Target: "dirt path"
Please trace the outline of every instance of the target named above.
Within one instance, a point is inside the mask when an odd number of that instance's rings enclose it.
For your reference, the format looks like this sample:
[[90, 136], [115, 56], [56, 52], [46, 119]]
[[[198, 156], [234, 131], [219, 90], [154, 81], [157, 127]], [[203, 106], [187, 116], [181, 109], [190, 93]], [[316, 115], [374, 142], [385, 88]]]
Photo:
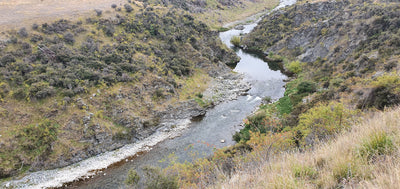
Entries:
[[38, 24], [57, 19], [64, 18], [71, 19], [78, 18], [86, 14], [94, 14], [94, 9], [99, 9], [106, 10], [111, 8], [111, 4], [115, 3], [119, 6], [124, 4], [127, 0], [0, 0], [0, 31], [2, 31], [14, 28], [27, 27], [34, 23], [38, 23]]

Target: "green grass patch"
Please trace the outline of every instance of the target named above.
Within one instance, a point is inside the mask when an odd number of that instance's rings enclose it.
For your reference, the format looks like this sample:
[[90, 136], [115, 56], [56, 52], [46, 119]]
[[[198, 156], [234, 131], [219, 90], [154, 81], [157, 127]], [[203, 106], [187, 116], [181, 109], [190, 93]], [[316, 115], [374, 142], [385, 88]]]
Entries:
[[382, 132], [377, 132], [372, 134], [367, 138], [365, 139], [358, 150], [358, 154], [363, 158], [365, 158], [369, 161], [376, 159], [378, 156], [387, 155], [391, 154], [393, 152], [394, 148], [394, 144], [392, 138], [386, 134], [387, 133], [380, 131]]

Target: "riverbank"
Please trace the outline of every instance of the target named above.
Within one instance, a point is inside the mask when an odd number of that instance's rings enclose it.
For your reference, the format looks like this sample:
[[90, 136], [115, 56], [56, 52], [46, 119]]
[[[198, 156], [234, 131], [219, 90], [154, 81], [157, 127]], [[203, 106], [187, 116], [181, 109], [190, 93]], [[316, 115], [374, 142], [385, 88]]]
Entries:
[[184, 102], [181, 106], [174, 109], [167, 110], [161, 118], [160, 123], [155, 132], [142, 140], [134, 143], [126, 145], [116, 150], [104, 153], [65, 167], [51, 170], [40, 171], [31, 173], [18, 180], [6, 181], [0, 186], [7, 188], [38, 188], [61, 187], [65, 184], [87, 179], [94, 176], [99, 173], [99, 170], [103, 170], [112, 165], [124, 161], [142, 153], [148, 152], [157, 144], [162, 141], [180, 136], [188, 127], [191, 119], [195, 117], [204, 116], [208, 109], [213, 107], [221, 103], [236, 99], [240, 96], [245, 94], [251, 87], [249, 83], [243, 80], [243, 75], [231, 72], [227, 72], [222, 74], [211, 81], [211, 86], [204, 93], [203, 100], [210, 104], [201, 108], [195, 100]]
[[[205, 114], [205, 109], [212, 106], [225, 101], [237, 98], [239, 94], [245, 94], [249, 86], [245, 83], [237, 83], [238, 79], [241, 80], [240, 74], [226, 73], [228, 74], [218, 76], [214, 83], [217, 88], [215, 89], [210, 89], [196, 99], [183, 102], [174, 107], [168, 107], [163, 111], [155, 112], [160, 119], [156, 120], [154, 119], [142, 120], [141, 123], [145, 127], [148, 123], [154, 127], [142, 133], [139, 137], [135, 136], [135, 140], [139, 141], [146, 140], [145, 138], [152, 133], [164, 133], [154, 137], [155, 140], [163, 140], [177, 136], [169, 132], [171, 131], [182, 131], [187, 125], [187, 120], [192, 117], [197, 117]], [[113, 148], [118, 148], [123, 145], [124, 142], [111, 146], [106, 142], [111, 140], [107, 133], [101, 133], [95, 134], [94, 138], [88, 138], [84, 141], [102, 144], [91, 149], [90, 153], [95, 155]], [[102, 91], [87, 96], [87, 98], [81, 99], [76, 99], [76, 103], [84, 110], [93, 104], [98, 98], [104, 94], [108, 95], [107, 91], [101, 90]], [[46, 183], [54, 184], [53, 180], [48, 182], [42, 179], [45, 177], [53, 177], [55, 178], [56, 182], [64, 182], [66, 178], [62, 176], [55, 177], [58, 175], [54, 172], [48, 172], [49, 175], [40, 171], [36, 175], [40, 178], [35, 181], [34, 177], [29, 178], [22, 182], [29, 180], [29, 182]], [[111, 94], [108, 98], [122, 99], [125, 100], [132, 98], [127, 93], [133, 92], [123, 88], [113, 87], [118, 92]], [[78, 154], [78, 156], [63, 162], [61, 160], [61, 164], [53, 164], [52, 167], [57, 167], [84, 159], [88, 157], [87, 154]], [[101, 117], [101, 115], [98, 115], [86, 110], [87, 116], [84, 116], [83, 121], [85, 124], [85, 132], [87, 131], [86, 124], [90, 124], [91, 120]], [[78, 176], [84, 172], [90, 172], [90, 170], [86, 169], [84, 163], [79, 163], [84, 165], [78, 173], [65, 172], [65, 175], [71, 175], [78, 174]], [[148, 150], [148, 145], [153, 145], [152, 141], [146, 141], [137, 151], [144, 150], [144, 151]], [[126, 110], [122, 109], [113, 109], [113, 114], [120, 114]], [[95, 133], [99, 130], [98, 125], [94, 125], [94, 128], [90, 127]], [[24, 182], [25, 186], [33, 187], [33, 185]], [[127, 132], [122, 132], [120, 136], [124, 137]], [[120, 122], [124, 124], [131, 124], [128, 122]], [[124, 153], [118, 155], [125, 157]], [[206, 103], [214, 101], [214, 103], [209, 103], [210, 106]], [[5, 185], [10, 186], [9, 181]], [[203, 101], [206, 106], [202, 107]], [[157, 123], [159, 126], [152, 125]], [[93, 160], [97, 162], [102, 160]], [[121, 119], [117, 121], [125, 121]], [[173, 112], [176, 114], [169, 114]], [[40, 184], [39, 187], [44, 186]], [[131, 148], [135, 151], [134, 147]], [[60, 169], [54, 170], [59, 171]]]
[[[263, 97], [267, 96], [275, 100], [283, 96], [284, 88], [283, 80], [287, 78], [278, 70], [274, 71], [269, 69], [267, 63], [253, 55], [240, 50], [235, 52], [242, 58], [234, 70], [245, 75], [245, 81], [252, 83], [252, 89], [247, 92], [247, 96], [241, 96], [236, 100], [223, 103], [209, 110], [206, 115], [196, 122], [191, 123], [190, 129], [186, 130], [182, 135], [170, 140], [166, 140], [156, 145], [154, 149], [122, 165], [104, 171], [103, 175], [99, 175], [94, 178], [84, 182], [74, 184], [70, 187], [83, 189], [98, 188], [113, 188], [117, 187], [122, 188], [128, 187], [123, 184], [130, 169], [134, 169], [140, 172], [144, 166], [158, 166], [163, 167], [168, 166], [168, 160], [172, 155], [175, 162], [190, 162], [196, 158], [212, 155], [215, 148], [220, 148], [231, 145], [235, 143], [232, 139], [232, 135], [240, 129], [240, 125], [245, 117], [251, 114], [255, 108], [259, 106]], [[235, 30], [224, 32], [220, 34], [221, 41], [231, 47], [229, 42], [231, 37], [241, 32], [250, 31], [256, 24], [249, 25], [245, 25], [243, 30]], [[227, 77], [220, 77], [225, 81]], [[202, 93], [207, 95], [207, 92]]]
[[[0, 116], [0, 178], [5, 178], [26, 172], [64, 167], [102, 153], [120, 148], [124, 145], [143, 140], [161, 127], [161, 121], [171, 119], [185, 119], [205, 113], [202, 101], [202, 92], [208, 87], [208, 83], [213, 78], [230, 71], [226, 64], [239, 61], [234, 53], [225, 48], [218, 40], [216, 33], [186, 13], [175, 13], [167, 7], [150, 8], [145, 10], [131, 3], [122, 10], [114, 9], [114, 16], [110, 18], [104, 15], [94, 16], [82, 21], [59, 20], [52, 23], [40, 25], [31, 30], [22, 28], [18, 31], [10, 31], [4, 34], [7, 38], [0, 42], [1, 67]], [[142, 23], [157, 22], [157, 34], [149, 23], [134, 30], [131, 28], [138, 20]], [[173, 35], [180, 39], [172, 42], [166, 36]], [[188, 25], [177, 27], [185, 20]], [[163, 24], [168, 21], [168, 25]]]

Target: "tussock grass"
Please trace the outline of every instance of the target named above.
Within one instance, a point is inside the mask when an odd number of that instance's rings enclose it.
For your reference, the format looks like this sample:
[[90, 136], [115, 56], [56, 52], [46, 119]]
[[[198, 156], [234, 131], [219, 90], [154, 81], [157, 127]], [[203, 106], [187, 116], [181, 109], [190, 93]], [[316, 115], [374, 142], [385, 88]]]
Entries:
[[304, 152], [295, 151], [272, 155], [269, 159], [261, 158], [254, 165], [259, 165], [237, 171], [226, 180], [222, 181], [210, 188], [343, 188], [398, 188], [400, 185], [400, 161], [399, 157], [400, 119], [400, 107], [381, 112], [369, 113], [364, 116], [365, 120], [338, 135], [336, 138], [330, 141], [316, 145], [314, 149], [310, 149]]

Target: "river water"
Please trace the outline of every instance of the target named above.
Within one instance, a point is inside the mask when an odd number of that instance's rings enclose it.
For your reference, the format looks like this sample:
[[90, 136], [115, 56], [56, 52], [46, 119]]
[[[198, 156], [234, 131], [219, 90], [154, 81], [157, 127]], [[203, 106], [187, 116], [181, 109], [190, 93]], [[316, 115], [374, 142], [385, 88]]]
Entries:
[[[182, 162], [186, 160], [189, 161], [193, 159], [193, 154], [196, 154], [195, 158], [207, 156], [211, 155], [214, 147], [219, 148], [233, 144], [232, 135], [240, 129], [239, 125], [261, 102], [262, 97], [270, 96], [273, 99], [277, 99], [283, 96], [285, 83], [283, 81], [286, 77], [279, 71], [269, 69], [268, 64], [254, 55], [243, 52], [241, 49], [236, 49], [237, 53], [241, 58], [234, 71], [246, 74], [245, 79], [251, 83], [252, 87], [247, 96], [242, 96], [235, 100], [220, 104], [208, 111], [203, 119], [199, 121], [190, 123], [189, 128], [182, 133], [182, 135], [173, 139], [168, 139], [158, 144], [150, 151], [145, 154], [125, 163], [124, 165], [110, 168], [94, 178], [71, 187], [72, 188], [92, 189], [107, 188], [125, 188], [124, 181], [129, 170], [133, 168], [139, 171], [141, 167], [148, 165], [155, 166], [164, 167], [169, 164], [164, 161], [172, 153], [178, 160]], [[256, 24], [245, 25], [245, 30], [230, 30], [219, 35], [225, 44], [231, 46], [229, 38], [242, 32], [250, 31]], [[220, 142], [225, 139], [225, 143]]]
[[[124, 184], [128, 171], [133, 168], [139, 171], [143, 167], [147, 165], [163, 167], [169, 165], [164, 161], [171, 153], [179, 162], [190, 161], [194, 158], [204, 157], [212, 154], [214, 148], [220, 148], [234, 144], [232, 136], [235, 132], [240, 130], [240, 125], [245, 118], [249, 115], [260, 105], [262, 98], [269, 96], [274, 100], [278, 99], [284, 95], [284, 80], [287, 77], [278, 70], [272, 70], [269, 65], [255, 54], [246, 53], [240, 49], [234, 48], [230, 41], [232, 37], [250, 32], [257, 25], [256, 22], [245, 25], [243, 30], [232, 29], [228, 31], [220, 33], [220, 38], [224, 44], [235, 50], [237, 54], [241, 59], [233, 70], [245, 74], [245, 80], [251, 83], [252, 87], [248, 92], [248, 96], [240, 96], [238, 99], [222, 103], [209, 110], [201, 120], [197, 121], [188, 122], [188, 120], [182, 120], [182, 124], [177, 126], [176, 131], [177, 135], [169, 133], [157, 132], [152, 136], [145, 140], [135, 144], [128, 145], [118, 150], [100, 155], [70, 166], [61, 169], [42, 171], [30, 174], [19, 180], [15, 180], [5, 184], [12, 185], [18, 188], [36, 188], [60, 186], [60, 184], [70, 182], [77, 178], [85, 176], [92, 178], [79, 182], [75, 182], [67, 188], [97, 189], [106, 188], [127, 188]], [[280, 4], [276, 9], [289, 5], [294, 4], [296, 0], [282, 0]], [[95, 173], [90, 171], [97, 169], [104, 169], [114, 162], [118, 162], [123, 159], [124, 161], [118, 165], [112, 166], [102, 171]], [[126, 159], [136, 153], [143, 151], [147, 151], [146, 148], [151, 148], [151, 150], [133, 158]], [[225, 141], [223, 144], [221, 140]]]
[[[233, 70], [237, 72], [245, 74], [245, 79], [253, 85], [247, 96], [241, 96], [236, 100], [231, 101], [220, 104], [208, 111], [203, 119], [199, 121], [191, 123], [187, 130], [183, 131], [182, 135], [173, 139], [168, 139], [158, 144], [150, 151], [125, 163], [121, 166], [111, 167], [98, 176], [85, 182], [71, 186], [71, 188], [91, 189], [108, 188], [125, 188], [124, 181], [130, 169], [135, 169], [140, 171], [141, 167], [149, 165], [153, 166], [164, 167], [169, 164], [165, 161], [171, 153], [181, 162], [193, 160], [191, 159], [212, 155], [214, 147], [219, 148], [234, 144], [235, 143], [232, 139], [232, 135], [240, 129], [239, 124], [260, 105], [262, 98], [268, 96], [276, 100], [284, 95], [284, 79], [287, 77], [278, 70], [271, 70], [266, 62], [260, 59], [258, 55], [246, 53], [240, 49], [236, 48], [230, 43], [230, 39], [234, 36], [250, 32], [256, 25], [255, 23], [244, 25], [244, 30], [238, 30], [234, 29], [220, 33], [220, 37], [223, 43], [235, 50], [237, 54], [241, 59]], [[221, 144], [221, 140], [226, 141]]]

